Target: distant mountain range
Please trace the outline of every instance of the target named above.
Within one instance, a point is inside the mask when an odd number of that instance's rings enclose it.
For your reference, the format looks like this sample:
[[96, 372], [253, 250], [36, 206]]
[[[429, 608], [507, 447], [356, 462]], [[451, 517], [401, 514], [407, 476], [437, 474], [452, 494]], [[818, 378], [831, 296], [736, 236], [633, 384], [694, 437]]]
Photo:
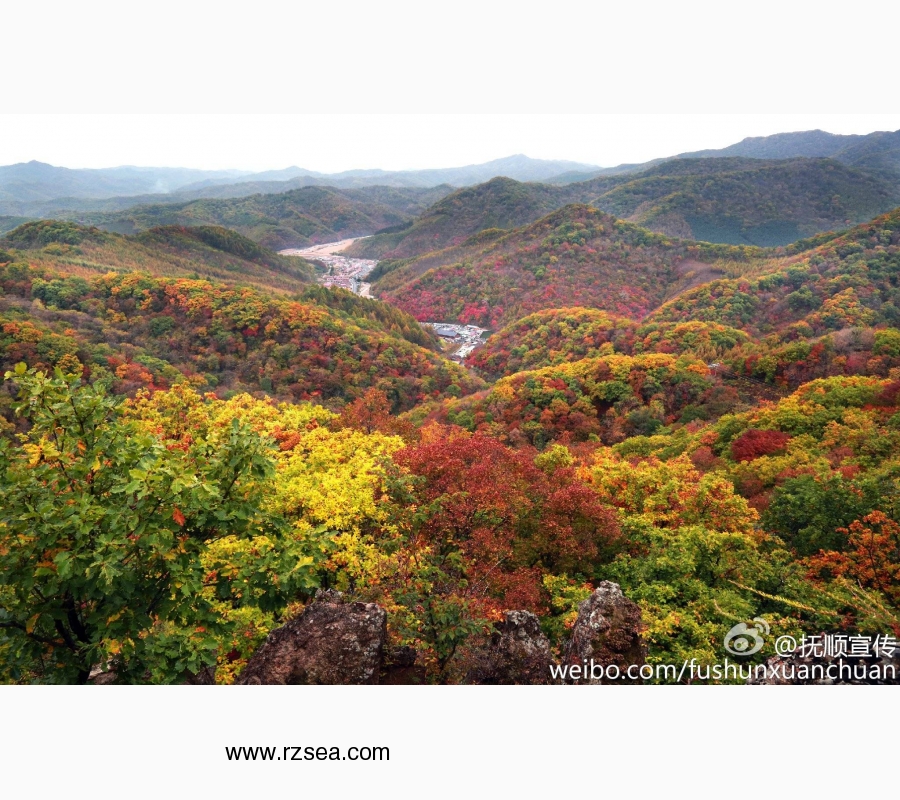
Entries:
[[132, 196], [146, 194], [165, 194], [199, 181], [217, 180], [233, 182], [248, 174], [239, 170], [209, 171], [177, 168], [121, 167], [101, 169], [71, 169], [34, 161], [0, 167], [0, 203], [33, 203], [67, 198], [80, 199], [100, 199], [118, 196]]
[[828, 157], [847, 165], [877, 173], [900, 183], [900, 131], [890, 132], [881, 131], [863, 135], [842, 135], [813, 129], [813, 131], [782, 133], [761, 137], [749, 137], [737, 143], [721, 149], [710, 149], [684, 153], [668, 158], [662, 158], [639, 164], [628, 164], [592, 171], [574, 171], [558, 176], [554, 182], [563, 183], [579, 182], [593, 177], [641, 171], [666, 161], [681, 159], [736, 157], [763, 159], [819, 158]]
[[530, 223], [568, 203], [586, 203], [652, 230], [676, 237], [724, 243], [778, 246], [825, 231], [845, 229], [900, 205], [900, 131], [851, 136], [811, 131], [750, 138], [720, 150], [705, 150], [607, 169], [568, 161], [538, 160], [519, 155], [467, 167], [410, 171], [352, 170], [330, 175], [296, 167], [259, 173], [125, 167], [96, 170], [71, 170], [34, 162], [0, 168], [0, 234], [32, 218], [67, 219], [121, 233], [133, 233], [162, 225], [224, 225], [274, 250], [378, 233], [354, 247], [354, 255], [390, 259], [415, 257], [463, 243], [468, 237], [491, 228], [507, 230]]
[[0, 168], [0, 215], [35, 217], [54, 216], [62, 210], [87, 211], [118, 211], [135, 205], [161, 202], [182, 202], [209, 197], [226, 198], [262, 193], [278, 193], [306, 186], [325, 186], [341, 188], [384, 186], [403, 188], [430, 188], [444, 184], [464, 186], [480, 183], [499, 175], [523, 181], [545, 181], [564, 173], [597, 171], [599, 167], [567, 161], [533, 159], [523, 155], [515, 155], [481, 164], [453, 168], [404, 171], [354, 170], [331, 174], [315, 172], [295, 167], [274, 171], [251, 173], [234, 170], [220, 171], [127, 167], [104, 169], [68, 169], [34, 161]]

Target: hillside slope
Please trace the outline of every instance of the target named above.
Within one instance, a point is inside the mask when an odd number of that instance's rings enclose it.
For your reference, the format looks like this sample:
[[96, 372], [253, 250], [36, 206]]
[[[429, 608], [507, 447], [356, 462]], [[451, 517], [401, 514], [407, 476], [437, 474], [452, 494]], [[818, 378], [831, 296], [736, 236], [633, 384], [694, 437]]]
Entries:
[[775, 264], [754, 278], [721, 279], [690, 289], [655, 311], [649, 319], [660, 321], [679, 321], [690, 319], [716, 322], [742, 329], [756, 336], [779, 332], [788, 340], [822, 334], [847, 328], [881, 325], [897, 326], [900, 321], [900, 208], [794, 256], [788, 265]]
[[764, 160], [732, 157], [669, 160], [636, 173], [607, 175], [565, 185], [527, 184], [501, 178], [448, 195], [412, 222], [354, 244], [349, 253], [361, 258], [405, 259], [456, 246], [480, 231], [494, 228], [506, 230], [525, 225], [569, 203], [588, 203], [620, 218], [668, 235], [718, 243], [780, 246], [823, 231], [843, 229], [872, 218], [900, 204], [900, 187], [867, 172], [827, 159]]
[[714, 323], [695, 321], [642, 324], [595, 309], [575, 307], [541, 311], [518, 320], [489, 337], [485, 345], [474, 351], [466, 362], [480, 374], [492, 380], [520, 372], [616, 353], [630, 355], [653, 353], [689, 355], [711, 361], [718, 359], [750, 340], [745, 332]]
[[816, 130], [802, 132], [782, 133], [764, 137], [750, 137], [723, 149], [699, 151], [681, 154], [678, 158], [717, 158], [731, 156], [770, 159], [787, 159], [799, 157], [829, 157], [844, 164], [866, 170], [890, 181], [895, 185], [900, 185], [900, 131], [879, 131], [864, 135], [839, 135]]
[[314, 267], [303, 259], [280, 256], [231, 230], [210, 226], [188, 227], [169, 226], [153, 229], [137, 236], [127, 236], [62, 221], [38, 221], [24, 224], [0, 238], [0, 248], [29, 263], [76, 275], [89, 276], [112, 271], [125, 272], [138, 270], [161, 276], [197, 276], [252, 285], [281, 293], [301, 291], [314, 277]]
[[487, 229], [512, 229], [529, 223], [564, 205], [568, 198], [582, 196], [586, 192], [536, 183], [523, 183], [507, 178], [499, 177], [479, 185], [459, 190], [440, 200], [408, 225], [384, 232], [353, 245], [346, 253], [360, 258], [403, 259], [461, 244], [472, 235]]
[[663, 302], [670, 293], [694, 282], [724, 275], [726, 269], [742, 272], [748, 267], [749, 260], [759, 255], [758, 250], [675, 240], [651, 232], [584, 205], [569, 205], [530, 225], [478, 242], [443, 252], [444, 265], [429, 267], [416, 260], [400, 265], [376, 281], [375, 293], [421, 320], [459, 321], [494, 328], [543, 309], [580, 305], [596, 307], [621, 316], [640, 319]]
[[307, 187], [280, 194], [258, 194], [228, 199], [207, 199], [136, 207], [123, 212], [70, 214], [83, 223], [122, 233], [132, 233], [163, 225], [218, 225], [230, 228], [274, 250], [289, 248], [372, 234], [379, 229], [405, 222], [448, 192], [449, 188], [428, 190], [375, 187], [357, 190], [338, 190], [331, 188]]
[[738, 158], [678, 159], [656, 166], [597, 196], [590, 202], [603, 210], [653, 230], [681, 237], [722, 243], [779, 246], [822, 231], [843, 229], [872, 218], [900, 204], [900, 189], [876, 177], [829, 159], [799, 159], [772, 161]]
[[[15, 262], [0, 266], [0, 371], [20, 362], [39, 368], [59, 367], [111, 382], [117, 392], [130, 394], [141, 388], [159, 388], [182, 382], [227, 396], [239, 391], [262, 393], [285, 400], [316, 400], [336, 406], [359, 397], [371, 386], [383, 391], [396, 411], [405, 410], [422, 401], [462, 395], [483, 388], [483, 383], [437, 353], [404, 338], [406, 328], [415, 339], [415, 323], [396, 309], [378, 308], [375, 300], [356, 302], [351, 298], [333, 297], [319, 286], [300, 301], [271, 296], [253, 289], [188, 278], [160, 278], [140, 273], [108, 274], [87, 279]], [[428, 344], [431, 337], [420, 331], [421, 340]]]
[[654, 311], [645, 322], [649, 325], [691, 322], [717, 323], [744, 331], [751, 339], [716, 358], [736, 375], [792, 388], [810, 380], [835, 376], [864, 375], [880, 377], [900, 375], [900, 209], [801, 251], [784, 262], [771, 264], [768, 269], [754, 270], [754, 278], [716, 280], [689, 290]]

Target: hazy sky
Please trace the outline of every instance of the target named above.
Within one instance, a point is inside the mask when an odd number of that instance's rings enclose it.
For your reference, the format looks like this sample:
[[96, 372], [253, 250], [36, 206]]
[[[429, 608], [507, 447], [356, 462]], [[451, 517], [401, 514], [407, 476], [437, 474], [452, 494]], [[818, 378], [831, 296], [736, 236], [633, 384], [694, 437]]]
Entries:
[[880, 109], [900, 112], [894, 84], [900, 3], [858, 0], [844, 14], [799, 0], [756, 0], [752, 5], [709, 0], [649, 0], [639, 3], [569, 0], [531, 7], [520, 0], [456, 0], [451, 4], [427, 4], [417, 0], [223, 3], [219, 0], [83, 0], [51, 3], [7, 3], [3, 13], [3, 88], [0, 121], [0, 165], [35, 159], [75, 168], [126, 164], [262, 170], [295, 165], [323, 171], [378, 167], [388, 169], [460, 166], [518, 153], [608, 166], [730, 144], [748, 136], [819, 128], [840, 134], [900, 129], [900, 113], [868, 113]]
[[276, 169], [294, 165], [325, 172], [359, 168], [409, 169], [466, 165], [522, 152], [534, 158], [565, 159], [603, 166], [642, 161], [692, 150], [723, 147], [747, 137], [818, 128], [835, 133], [858, 133], [900, 129], [900, 114], [583, 114], [322, 114], [316, 115], [120, 114], [0, 115], [0, 164], [37, 160], [68, 167], [106, 167], [127, 164], [146, 166], [180, 166], [210, 169], [233, 168], [252, 170]]

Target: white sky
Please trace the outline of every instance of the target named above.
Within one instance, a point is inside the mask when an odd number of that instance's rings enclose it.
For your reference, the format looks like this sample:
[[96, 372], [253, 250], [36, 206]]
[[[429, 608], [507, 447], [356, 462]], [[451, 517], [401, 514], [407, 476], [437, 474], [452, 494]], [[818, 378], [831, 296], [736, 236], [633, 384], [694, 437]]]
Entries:
[[294, 165], [325, 172], [357, 168], [407, 169], [466, 165], [518, 153], [537, 158], [565, 159], [604, 166], [643, 161], [691, 150], [726, 146], [746, 137], [817, 128], [840, 134], [900, 129], [900, 114], [719, 115], [561, 115], [557, 114], [357, 115], [156, 115], [96, 114], [92, 115], [15, 115], [0, 118], [0, 163], [6, 164], [35, 159], [66, 167], [105, 167], [125, 164], [206, 168], [276, 169]]
[[858, 0], [839, 14], [807, 0], [755, 0], [752, 4], [705, 0], [593, 0], [559, 0], [537, 6], [517, 0], [456, 0], [452, 3], [425, 3], [420, 0], [348, 0], [234, 3], [220, 0], [47, 0], [43, 3], [9, 2], [2, 11], [0, 165], [35, 159], [69, 167], [99, 167], [125, 164], [263, 170], [295, 165], [327, 172], [355, 168], [399, 169], [466, 165], [516, 153], [609, 165], [728, 145], [748, 136], [818, 128], [841, 134], [900, 129], [900, 95], [896, 90], [896, 32], [900, 27], [900, 2]]

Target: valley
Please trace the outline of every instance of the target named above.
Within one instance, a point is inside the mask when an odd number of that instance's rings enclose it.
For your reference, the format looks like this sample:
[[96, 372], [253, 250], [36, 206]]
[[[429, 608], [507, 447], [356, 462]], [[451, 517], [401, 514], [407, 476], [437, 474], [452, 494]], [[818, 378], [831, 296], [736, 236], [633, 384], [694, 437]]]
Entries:
[[479, 347], [485, 343], [485, 335], [488, 331], [473, 325], [459, 325], [443, 322], [422, 322], [421, 324], [434, 330], [445, 344], [445, 352], [452, 361], [463, 362]]
[[[371, 284], [364, 280], [377, 266], [378, 260], [352, 258], [342, 254], [354, 243], [367, 237], [358, 237], [339, 241], [321, 244], [302, 249], [286, 249], [279, 252], [282, 256], [303, 258], [320, 267], [325, 271], [316, 278], [323, 287], [344, 289], [365, 298], [371, 298]], [[475, 326], [440, 322], [422, 322], [422, 326], [433, 329], [443, 344], [443, 352], [450, 359], [458, 363], [462, 362], [484, 343], [486, 330]]]
[[363, 236], [302, 248], [291, 248], [279, 251], [280, 255], [292, 257], [301, 257], [321, 266], [324, 271], [317, 279], [320, 284], [327, 287], [342, 288], [364, 297], [371, 297], [370, 291], [371, 285], [363, 280], [377, 267], [377, 260], [352, 258], [343, 255], [343, 251]]

